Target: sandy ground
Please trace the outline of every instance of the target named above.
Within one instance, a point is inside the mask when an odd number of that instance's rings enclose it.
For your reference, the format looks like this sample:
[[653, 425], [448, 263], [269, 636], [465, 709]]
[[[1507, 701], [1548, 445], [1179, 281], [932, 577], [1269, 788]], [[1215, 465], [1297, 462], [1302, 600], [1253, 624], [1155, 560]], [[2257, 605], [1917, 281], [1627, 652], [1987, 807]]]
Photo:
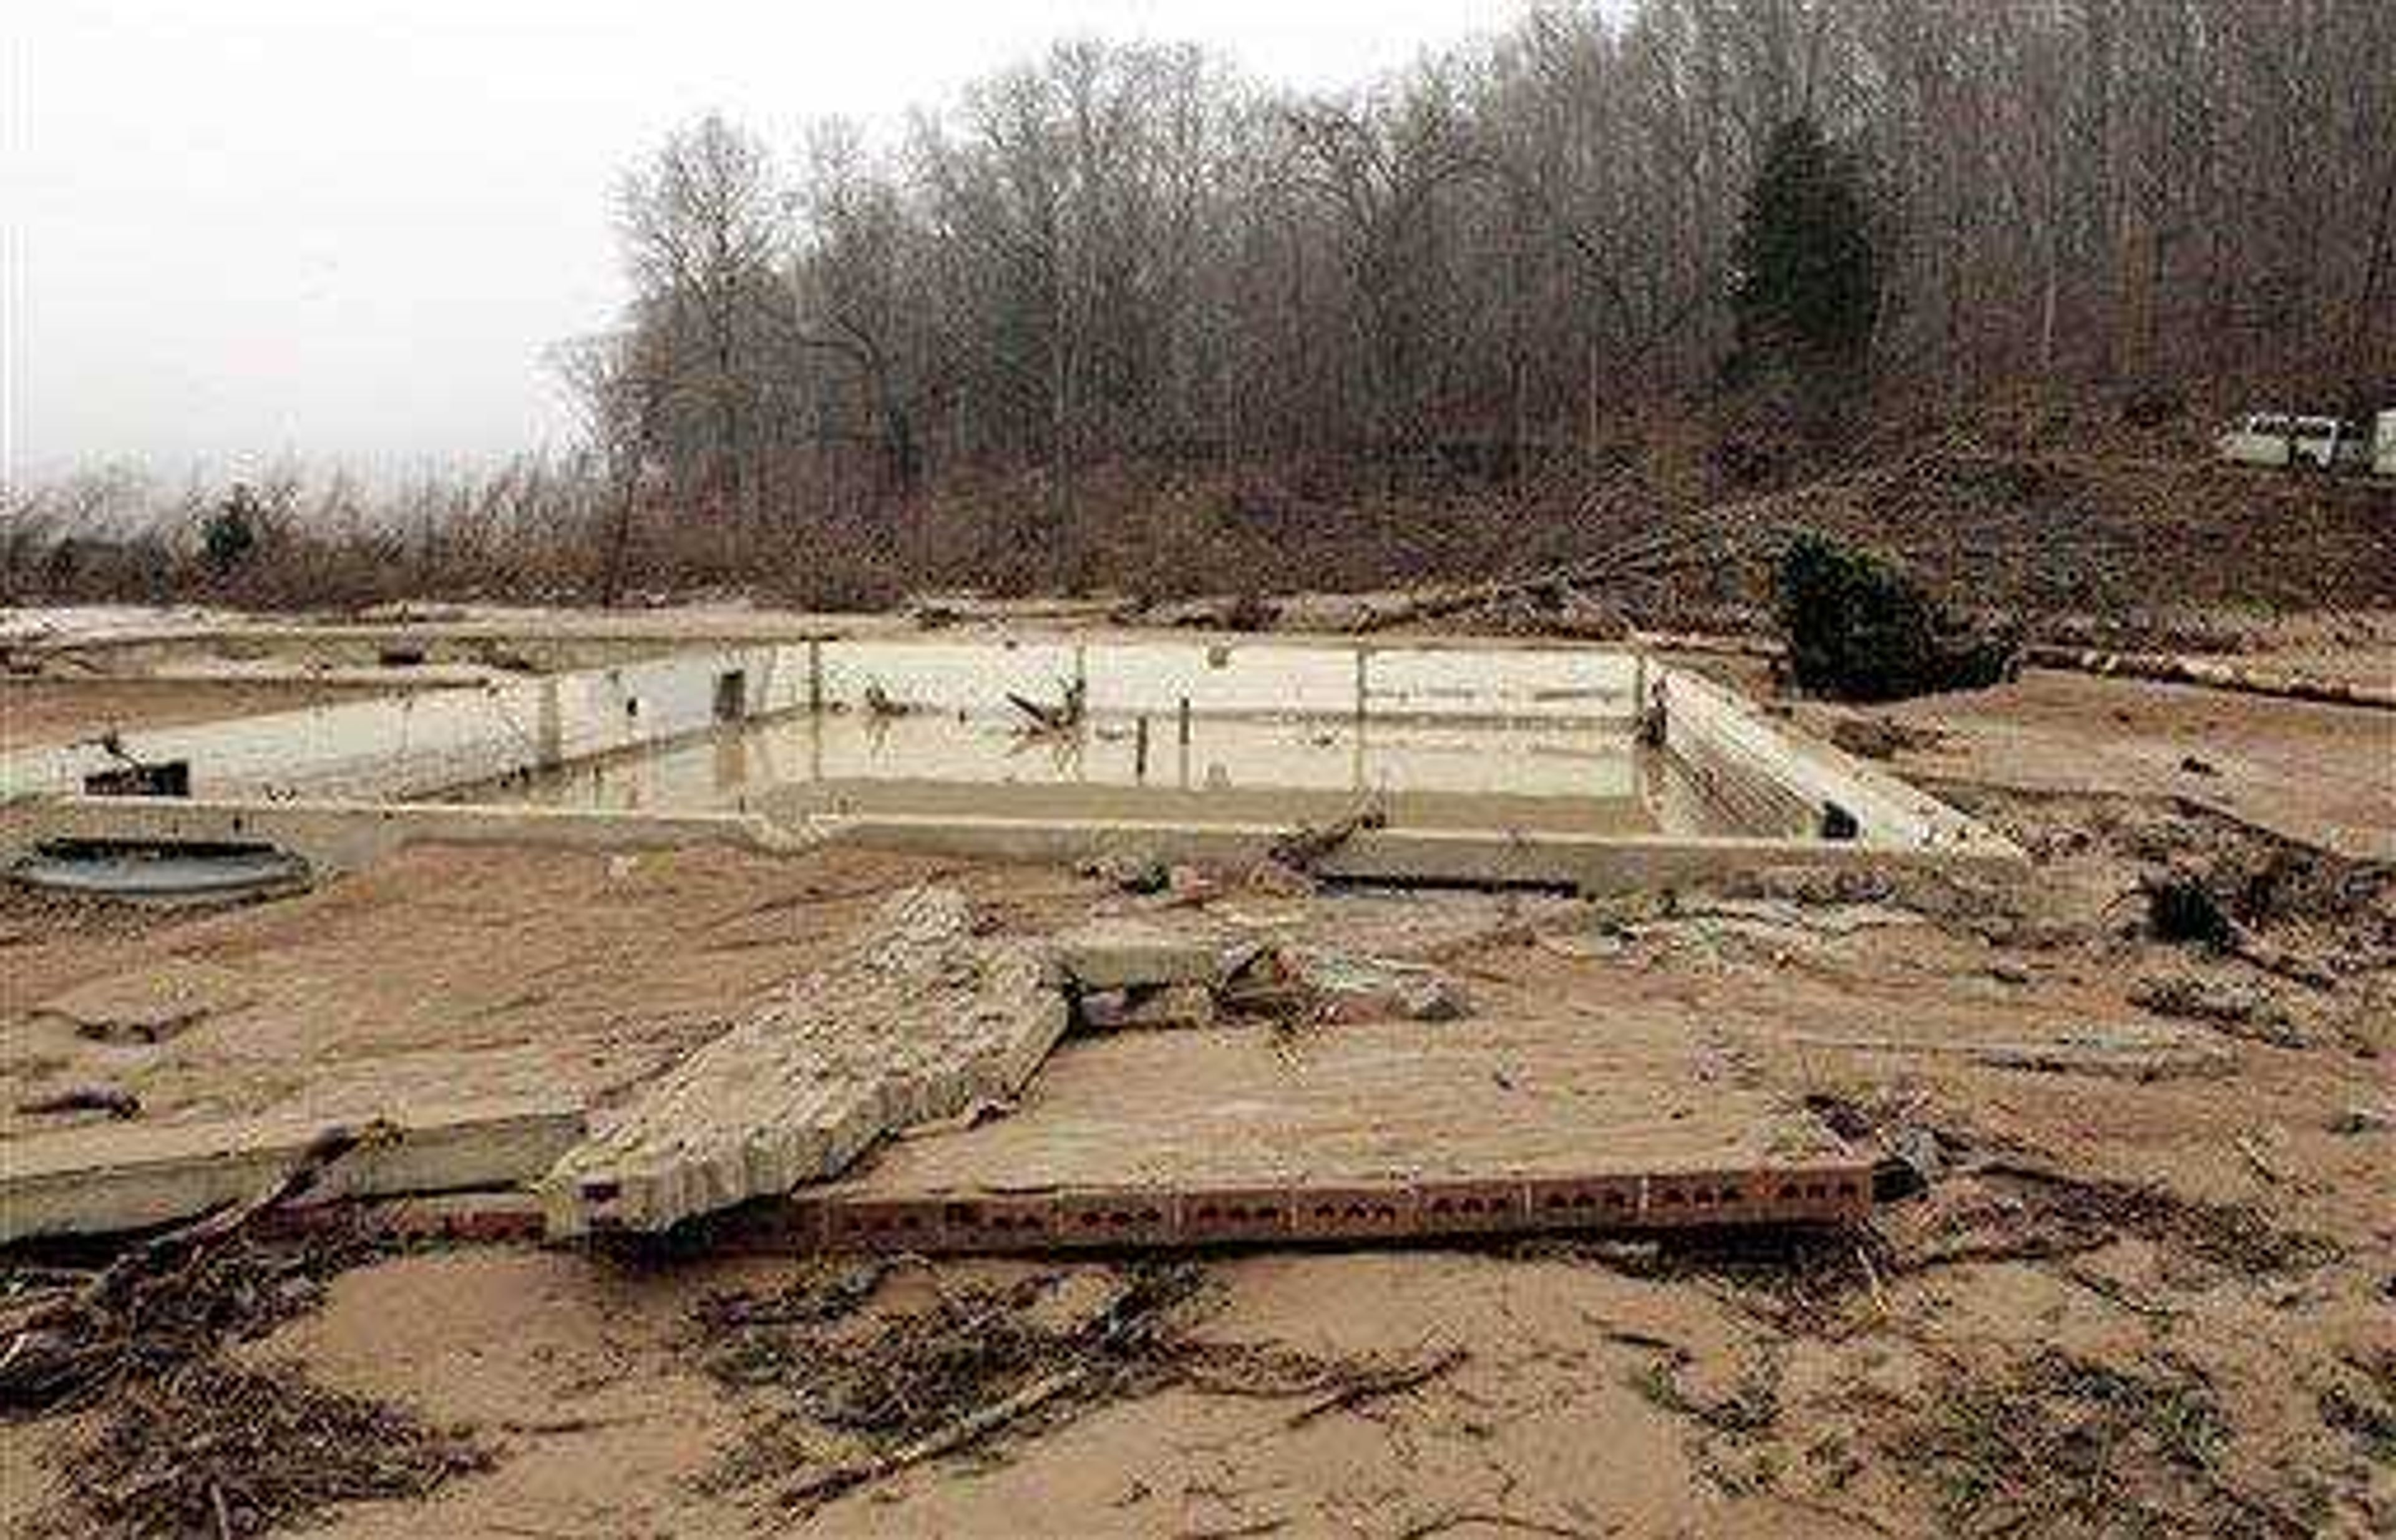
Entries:
[[[461, 1082], [497, 1097], [563, 1087], [602, 1105], [723, 1030], [859, 925], [883, 896], [953, 868], [937, 861], [839, 851], [792, 863], [706, 849], [628, 856], [427, 846], [298, 898], [198, 918], [55, 904], [16, 888], [0, 895], [0, 1027], [6, 1033], [0, 1073], [19, 1094], [102, 1079], [134, 1091], [153, 1121], [291, 1109], [349, 1115], [392, 1102], [453, 1095]], [[173, 998], [194, 1015], [155, 1042], [98, 1041], [80, 1029], [74, 1005], [95, 998], [132, 1007], [150, 998]], [[996, 868], [965, 878], [967, 892], [1036, 923], [1073, 879]], [[27, 1128], [27, 1119], [0, 1114], [0, 1136]]]
[[[2396, 1524], [2396, 1223], [2388, 1054], [2396, 1048], [2396, 898], [2367, 871], [2259, 833], [2255, 825], [2365, 850], [2396, 832], [2387, 716], [2163, 687], [2041, 675], [1879, 712], [1929, 734], [1894, 760], [2024, 843], [2040, 872], [2025, 898], [1937, 886], [1876, 896], [1797, 890], [1614, 904], [1228, 895], [1183, 920], [1274, 908], [1311, 935], [1438, 959], [1469, 984], [1476, 1012], [1444, 1031], [1670, 1042], [1696, 1096], [1719, 1084], [1726, 1106], [1810, 1107], [1857, 1140], [1908, 1152], [1928, 1187], [1884, 1204], [1870, 1234], [1749, 1253], [1600, 1243], [1209, 1255], [1194, 1339], [1451, 1365], [1417, 1386], [1293, 1423], [1304, 1401], [1180, 1380], [1034, 1416], [967, 1454], [927, 1462], [806, 1509], [777, 1495], [844, 1443], [795, 1414], [805, 1383], [727, 1384], [710, 1374], [709, 1298], [815, 1275], [793, 1259], [699, 1257], [666, 1268], [510, 1246], [398, 1255], [341, 1274], [321, 1305], [239, 1351], [481, 1430], [500, 1458], [422, 1502], [351, 1505], [327, 1533], [1316, 1534], [2379, 1533]], [[566, 1082], [608, 1104], [848, 935], [889, 887], [938, 872], [957, 879], [1005, 925], [1038, 930], [1126, 900], [1074, 874], [824, 852], [785, 862], [698, 851], [634, 859], [430, 849], [300, 898], [200, 919], [12, 906], [0, 916], [8, 1092], [107, 1072], [170, 1118], [316, 1096]], [[2161, 865], [2256, 859], [2296, 873], [2256, 923], [2293, 973], [2143, 936], [2122, 896]], [[36, 1010], [60, 992], [179, 965], [206, 965], [222, 1006], [157, 1045], [95, 1045]], [[901, 1267], [863, 1299], [855, 1327], [906, 1319], [973, 1283], [1021, 1283], [1061, 1302], [1106, 1286], [1111, 1262], [1080, 1260]], [[937, 1141], [945, 1165], [1004, 1152], [1113, 1095], [1101, 1055], [1172, 1058], [1164, 1037], [1063, 1049], [1051, 1082], [1069, 1105]], [[0, 1516], [20, 1533], [54, 1501], [89, 1418], [0, 1424]], [[2209, 1020], [2142, 1007], [2172, 978], [2227, 1006]], [[2042, 1070], [1982, 1050], [2070, 1049]]]

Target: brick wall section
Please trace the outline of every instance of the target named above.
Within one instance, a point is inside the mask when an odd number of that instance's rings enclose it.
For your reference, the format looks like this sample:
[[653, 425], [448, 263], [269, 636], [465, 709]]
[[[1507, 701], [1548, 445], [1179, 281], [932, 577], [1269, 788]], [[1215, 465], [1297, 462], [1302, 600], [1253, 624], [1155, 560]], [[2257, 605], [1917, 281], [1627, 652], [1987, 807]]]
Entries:
[[1364, 1241], [1789, 1224], [1854, 1225], [1870, 1216], [1872, 1175], [1868, 1162], [1840, 1161], [1697, 1172], [1595, 1173], [1580, 1177], [1494, 1177], [1281, 1186], [1132, 1186], [1029, 1195], [802, 1193], [760, 1210], [744, 1228], [744, 1242], [793, 1251], [985, 1253], [1325, 1241]]

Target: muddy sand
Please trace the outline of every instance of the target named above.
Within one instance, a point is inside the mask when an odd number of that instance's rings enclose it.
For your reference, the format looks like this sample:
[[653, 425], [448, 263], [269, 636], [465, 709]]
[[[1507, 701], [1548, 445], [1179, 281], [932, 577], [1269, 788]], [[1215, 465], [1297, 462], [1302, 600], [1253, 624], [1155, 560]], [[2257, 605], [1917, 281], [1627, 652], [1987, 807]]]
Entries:
[[[1143, 1272], [1134, 1257], [859, 1264], [706, 1255], [662, 1265], [517, 1245], [359, 1256], [232, 1356], [467, 1428], [491, 1458], [422, 1496], [336, 1506], [326, 1533], [1320, 1534], [2376, 1533], [2396, 1524], [2396, 1187], [2388, 1057], [2396, 1042], [2396, 881], [2363, 856], [2396, 834], [2386, 714], [2041, 674], [1873, 714], [1912, 728], [1893, 761], [2023, 843], [2040, 866], [2029, 893], [1795, 885], [1597, 903], [1479, 895], [1218, 894], [1165, 908], [1076, 873], [824, 851], [787, 860], [700, 850], [635, 857], [427, 848], [295, 899], [187, 918], [10, 901], [0, 921], [7, 1100], [77, 1079], [124, 1083], [156, 1121], [375, 1095], [565, 1084], [608, 1109], [861, 927], [888, 891], [934, 877], [959, 883], [997, 925], [1036, 933], [1106, 911], [1297, 936], [1436, 962], [1463, 984], [1471, 1010], [1430, 1030], [1513, 1082], [1474, 1088], [1468, 1141], [1504, 1154], [1506, 1097], [1541, 1095], [1540, 1073], [1638, 1049], [1649, 1116], [1737, 1121], [1806, 1116], [1903, 1160], [1868, 1233], [1718, 1242], [1587, 1241], [1202, 1254], [1152, 1334], [1127, 1343], [1100, 1330]], [[858, 1179], [1032, 1160], [1145, 1084], [1186, 1095], [1174, 1072], [1237, 1054], [1241, 1077], [1336, 1063], [1380, 1027], [1319, 1020], [1228, 1037], [1068, 1041], [1012, 1118], [895, 1146]], [[9, 1531], [78, 1515], [77, 1472], [117, 1409], [108, 1401], [0, 1427]], [[2241, 955], [2149, 935], [2137, 881], [2173, 865], [2220, 884], [2256, 944]], [[172, 981], [207, 1007], [157, 1042], [94, 1042], [46, 1002]], [[809, 1482], [1054, 1379], [1068, 1387], [969, 1445], [832, 1492]]]

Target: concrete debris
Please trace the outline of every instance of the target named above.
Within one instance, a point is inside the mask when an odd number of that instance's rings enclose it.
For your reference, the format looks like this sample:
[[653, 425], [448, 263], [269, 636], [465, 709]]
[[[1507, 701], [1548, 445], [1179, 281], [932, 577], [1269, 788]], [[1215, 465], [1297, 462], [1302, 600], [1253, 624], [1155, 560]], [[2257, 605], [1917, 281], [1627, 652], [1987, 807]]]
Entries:
[[2284, 1009], [2269, 991], [2243, 981], [2204, 978], [2189, 973], [2150, 973], [2136, 979], [2127, 993], [2131, 1002], [2160, 1016], [2206, 1022], [2234, 1035], [2294, 1046], [2305, 1042]]
[[204, 962], [178, 960], [146, 971], [104, 978], [75, 987], [35, 1004], [30, 1015], [66, 1021], [82, 1037], [103, 1042], [150, 1044], [163, 1042], [213, 1016], [227, 1014], [248, 1005], [252, 998], [244, 980], [231, 971]]
[[1220, 958], [1214, 945], [1135, 920], [1106, 918], [1058, 936], [1051, 946], [1060, 979], [1083, 990], [1098, 991], [1189, 984], [1213, 986], [1220, 972]]
[[118, 1086], [106, 1084], [88, 1084], [73, 1086], [20, 1100], [15, 1106], [19, 1114], [43, 1116], [82, 1112], [103, 1112], [116, 1120], [129, 1120], [140, 1116], [141, 1105], [137, 1095]]
[[1165, 861], [1152, 854], [1106, 855], [1085, 863], [1078, 869], [1080, 874], [1104, 883], [1123, 893], [1144, 896], [1165, 892], [1172, 884], [1173, 873]]
[[2375, 1105], [2356, 1104], [2349, 1107], [2330, 1122], [2331, 1132], [2350, 1136], [2369, 1133], [2387, 1133], [2396, 1128], [2396, 1103], [2384, 1102]]
[[688, 1218], [839, 1173], [885, 1133], [959, 1116], [978, 1103], [1005, 1103], [1016, 1095], [1064, 1032], [1068, 1012], [1049, 952], [1027, 939], [978, 936], [965, 897], [952, 887], [916, 886], [885, 900], [865, 947], [792, 987], [786, 998], [710, 1043], [666, 1075], [619, 1122], [566, 1154], [540, 1185], [548, 1232], [555, 1239], [604, 1228], [657, 1233]]
[[1216, 1024], [1218, 1015], [1214, 990], [1200, 983], [1178, 983], [1130, 988], [1085, 994], [1076, 1002], [1076, 1019], [1079, 1026], [1091, 1030], [1181, 1029], [1208, 1028]]
[[1319, 1019], [1346, 1022], [1396, 1018], [1421, 1021], [1458, 1020], [1470, 1013], [1470, 1003], [1460, 981], [1434, 967], [1388, 959], [1354, 956], [1311, 949], [1290, 949], [1283, 953], [1290, 974], [1323, 1002]]
[[0, 1173], [0, 1242], [42, 1236], [108, 1234], [161, 1224], [248, 1199], [275, 1183], [301, 1156], [339, 1127], [353, 1127], [360, 1135], [359, 1148], [327, 1173], [318, 1193], [325, 1198], [384, 1196], [512, 1186], [539, 1175], [580, 1137], [585, 1127], [579, 1104], [552, 1099], [520, 1099], [401, 1109], [359, 1126], [306, 1115], [164, 1124], [94, 1124], [12, 1140]]

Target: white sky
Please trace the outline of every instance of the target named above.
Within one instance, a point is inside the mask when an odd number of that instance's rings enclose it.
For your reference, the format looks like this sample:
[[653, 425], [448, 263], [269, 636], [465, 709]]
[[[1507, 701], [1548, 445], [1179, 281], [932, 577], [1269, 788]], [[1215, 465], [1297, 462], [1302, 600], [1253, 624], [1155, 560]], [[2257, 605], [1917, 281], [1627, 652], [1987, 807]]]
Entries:
[[1073, 35], [1197, 41], [1220, 48], [1258, 76], [1311, 87], [1353, 85], [1515, 17], [1515, 0], [0, 0], [0, 468], [34, 479], [97, 460], [136, 461], [170, 479], [198, 469], [220, 474], [286, 456], [382, 476], [489, 458], [570, 434], [570, 420], [539, 359], [546, 344], [607, 324], [624, 295], [608, 209], [615, 178], [679, 122], [719, 108], [788, 151], [806, 120], [838, 113], [888, 127], [911, 106], [947, 104], [962, 84]]

